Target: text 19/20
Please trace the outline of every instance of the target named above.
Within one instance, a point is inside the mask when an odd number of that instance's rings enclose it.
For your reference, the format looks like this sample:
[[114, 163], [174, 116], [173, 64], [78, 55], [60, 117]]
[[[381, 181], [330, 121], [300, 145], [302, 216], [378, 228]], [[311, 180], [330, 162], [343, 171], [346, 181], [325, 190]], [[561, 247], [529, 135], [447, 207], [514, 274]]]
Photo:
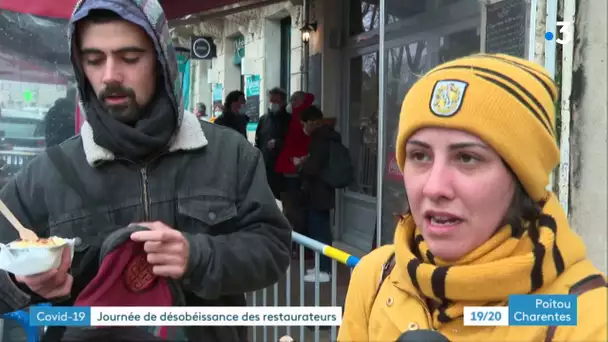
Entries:
[[508, 311], [508, 307], [464, 307], [464, 326], [507, 326], [509, 319]]

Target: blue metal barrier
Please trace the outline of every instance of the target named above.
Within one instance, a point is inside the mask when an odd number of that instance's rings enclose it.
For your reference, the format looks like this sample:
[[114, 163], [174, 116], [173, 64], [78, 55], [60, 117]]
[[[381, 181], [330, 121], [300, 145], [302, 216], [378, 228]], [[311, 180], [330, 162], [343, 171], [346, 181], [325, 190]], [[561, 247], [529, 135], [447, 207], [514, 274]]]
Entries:
[[[4, 319], [8, 319], [16, 321], [20, 324], [26, 333], [27, 338], [27, 342], [39, 342], [40, 338], [40, 334], [39, 331], [40, 327], [36, 326], [30, 326], [29, 312], [26, 310], [20, 310], [8, 313], [0, 316], [0, 318]], [[36, 306], [51, 306], [51, 303], [43, 303]]]

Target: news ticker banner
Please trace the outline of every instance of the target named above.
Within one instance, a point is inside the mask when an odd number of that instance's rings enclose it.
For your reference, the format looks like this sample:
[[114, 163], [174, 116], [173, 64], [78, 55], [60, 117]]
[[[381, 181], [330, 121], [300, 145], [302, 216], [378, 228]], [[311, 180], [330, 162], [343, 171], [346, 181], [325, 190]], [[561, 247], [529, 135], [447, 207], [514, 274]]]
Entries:
[[500, 307], [464, 307], [464, 325], [469, 326], [577, 326], [577, 295], [509, 295], [508, 306]]
[[[340, 326], [342, 319], [342, 307], [337, 307], [30, 307], [30, 326], [37, 326]], [[577, 322], [577, 295], [511, 295], [509, 299], [509, 305], [504, 307], [464, 307], [464, 325], [469, 326], [575, 326]]]
[[340, 326], [342, 319], [342, 307], [337, 307], [30, 307], [30, 326], [79, 326], [83, 327], [94, 326]]

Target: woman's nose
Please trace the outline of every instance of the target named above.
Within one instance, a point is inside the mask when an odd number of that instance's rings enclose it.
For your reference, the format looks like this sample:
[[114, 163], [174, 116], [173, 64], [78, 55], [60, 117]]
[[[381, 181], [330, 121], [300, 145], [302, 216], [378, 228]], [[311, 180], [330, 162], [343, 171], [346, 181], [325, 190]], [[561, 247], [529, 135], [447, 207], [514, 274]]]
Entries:
[[433, 200], [444, 198], [451, 199], [454, 194], [452, 184], [452, 173], [447, 163], [436, 161], [428, 172], [428, 174], [423, 187], [423, 195]]

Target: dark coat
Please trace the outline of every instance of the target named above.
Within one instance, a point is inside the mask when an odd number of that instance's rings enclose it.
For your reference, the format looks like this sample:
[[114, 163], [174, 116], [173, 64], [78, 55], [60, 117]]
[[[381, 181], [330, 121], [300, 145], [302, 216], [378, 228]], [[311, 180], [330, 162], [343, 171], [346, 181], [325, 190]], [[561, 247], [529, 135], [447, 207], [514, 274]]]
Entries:
[[243, 114], [229, 112], [225, 111], [213, 122], [216, 124], [222, 126], [228, 127], [233, 129], [240, 133], [247, 138], [247, 125], [249, 122], [249, 117]]
[[[84, 192], [90, 196], [90, 203], [84, 202], [78, 192], [68, 186], [45, 152], [36, 157], [0, 191], [0, 197], [21, 222], [42, 237], [57, 236], [68, 238], [80, 237], [82, 242], [76, 249], [71, 266], [83, 264], [86, 254], [100, 239], [133, 222], [160, 221], [182, 232], [188, 241], [190, 248], [189, 262], [185, 276], [180, 280], [187, 306], [247, 306], [244, 294], [270, 286], [283, 276], [290, 262], [291, 232], [290, 225], [279, 209], [266, 181], [263, 161], [260, 152], [234, 131], [194, 119], [182, 121], [184, 125], [201, 125], [184, 128], [185, 133], [203, 129], [207, 145], [194, 149], [181, 149], [163, 154], [146, 164], [139, 165], [118, 159], [100, 161], [94, 168], [86, 159], [83, 134], [70, 139], [58, 146], [66, 156], [84, 185]], [[0, 272], [0, 314], [14, 311], [44, 301], [24, 286], [18, 286], [5, 270]], [[247, 331], [246, 327], [194, 327], [186, 329], [191, 341], [230, 342], [244, 341]], [[17, 238], [17, 232], [5, 218], [0, 217], [0, 243], [9, 243]], [[74, 284], [86, 284], [97, 272], [92, 266], [80, 275], [74, 273]], [[76, 292], [80, 285], [74, 285], [72, 289]]]
[[[292, 116], [283, 109], [277, 113], [269, 113], [261, 117], [256, 131], [255, 142], [255, 146], [261, 151], [265, 163], [268, 182], [274, 194], [275, 198], [280, 199], [280, 193], [284, 191], [283, 175], [275, 171], [275, 167], [280, 153], [282, 151], [289, 126]], [[275, 146], [272, 150], [268, 148], [268, 142], [275, 139]]]
[[299, 169], [302, 176], [302, 198], [307, 208], [319, 210], [330, 210], [335, 208], [335, 190], [320, 179], [321, 172], [327, 166], [329, 158], [329, 145], [331, 140], [337, 141], [341, 143], [341, 135], [330, 126], [324, 125], [316, 129], [312, 132], [309, 147], [309, 154], [305, 161], [300, 165]]

